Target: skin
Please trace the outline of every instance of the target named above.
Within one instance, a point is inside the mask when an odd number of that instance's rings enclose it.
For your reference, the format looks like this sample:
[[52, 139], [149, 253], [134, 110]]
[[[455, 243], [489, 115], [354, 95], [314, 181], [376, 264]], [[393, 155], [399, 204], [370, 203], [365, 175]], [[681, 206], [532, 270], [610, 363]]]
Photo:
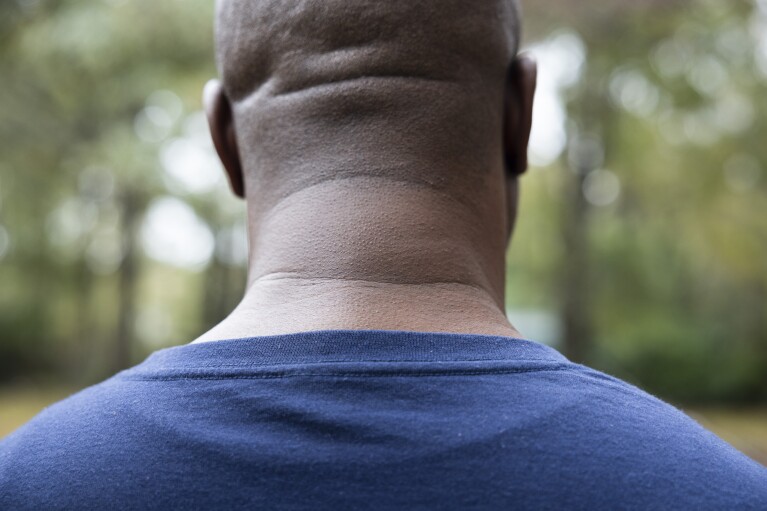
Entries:
[[247, 201], [250, 250], [247, 293], [231, 315], [195, 342], [323, 330], [393, 330], [464, 333], [522, 337], [504, 315], [505, 255], [517, 214], [519, 177], [525, 170], [536, 78], [535, 62], [516, 53], [518, 34], [514, 4], [507, 0], [434, 0], [430, 2], [359, 0], [261, 0], [223, 0], [218, 3], [217, 28], [218, 64], [223, 81], [210, 81], [204, 89], [204, 102], [213, 140], [234, 193]]

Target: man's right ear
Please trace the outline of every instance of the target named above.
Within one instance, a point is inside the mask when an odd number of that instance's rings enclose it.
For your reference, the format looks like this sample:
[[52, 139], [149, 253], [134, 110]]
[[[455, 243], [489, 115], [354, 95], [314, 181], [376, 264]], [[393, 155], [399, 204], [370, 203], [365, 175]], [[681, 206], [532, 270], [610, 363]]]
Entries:
[[240, 198], [244, 198], [245, 192], [244, 180], [241, 162], [239, 154], [231, 105], [221, 83], [217, 80], [210, 80], [205, 86], [203, 94], [203, 103], [211, 134], [212, 140], [218, 155], [226, 171], [232, 192]]

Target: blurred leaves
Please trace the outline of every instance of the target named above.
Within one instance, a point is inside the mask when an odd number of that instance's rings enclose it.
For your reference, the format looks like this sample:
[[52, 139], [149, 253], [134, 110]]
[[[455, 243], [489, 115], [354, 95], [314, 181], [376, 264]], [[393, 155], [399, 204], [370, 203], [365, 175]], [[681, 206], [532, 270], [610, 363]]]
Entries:
[[[761, 64], [767, 43], [767, 10], [763, 2], [651, 2], [633, 3], [588, 1], [576, 3], [544, 1], [524, 5], [537, 33], [530, 37], [556, 42], [563, 27], [579, 38], [587, 56], [578, 82], [558, 96], [567, 112], [567, 144], [560, 158], [543, 169], [534, 169], [523, 184], [522, 216], [509, 258], [509, 296], [513, 307], [530, 307], [529, 295], [535, 297], [534, 305], [555, 308], [565, 323], [562, 346], [572, 357], [628, 379], [673, 400], [752, 400], [767, 399], [767, 149], [764, 144], [767, 77]], [[537, 117], [547, 131], [555, 125], [556, 117]], [[549, 43], [531, 45], [533, 52]]]

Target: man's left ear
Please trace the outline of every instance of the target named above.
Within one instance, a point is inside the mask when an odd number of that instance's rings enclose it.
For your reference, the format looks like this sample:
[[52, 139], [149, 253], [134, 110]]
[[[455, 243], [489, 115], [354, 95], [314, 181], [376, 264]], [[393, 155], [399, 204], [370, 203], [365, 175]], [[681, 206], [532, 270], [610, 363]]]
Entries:
[[506, 97], [505, 126], [504, 138], [506, 165], [508, 175], [515, 176], [523, 174], [527, 168], [527, 153], [532, 121], [533, 104], [537, 80], [537, 66], [535, 60], [530, 56], [523, 54], [516, 57], [512, 62], [509, 69]]
[[211, 80], [206, 84], [203, 94], [203, 103], [213, 142], [218, 155], [224, 167], [233, 193], [240, 198], [244, 198], [245, 188], [241, 162], [238, 149], [237, 140], [231, 105], [221, 83], [217, 80]]

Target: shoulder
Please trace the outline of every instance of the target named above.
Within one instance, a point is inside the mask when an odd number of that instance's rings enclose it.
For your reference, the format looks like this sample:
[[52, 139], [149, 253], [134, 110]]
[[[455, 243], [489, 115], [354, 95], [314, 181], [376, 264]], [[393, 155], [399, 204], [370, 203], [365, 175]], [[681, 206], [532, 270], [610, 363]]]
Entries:
[[550, 436], [561, 439], [561, 449], [575, 449], [579, 456], [576, 466], [585, 477], [600, 478], [604, 487], [614, 491], [616, 500], [622, 496], [635, 500], [663, 498], [668, 507], [689, 507], [694, 504], [698, 509], [727, 508], [767, 509], [767, 468], [749, 458], [703, 427], [682, 411], [628, 383], [584, 366], [573, 364], [557, 374], [563, 392], [566, 410], [557, 418], [564, 424], [552, 427], [557, 431]]
[[757, 468], [766, 476], [765, 468], [743, 455], [706, 429], [681, 410], [627, 382], [582, 365], [570, 364], [561, 374], [561, 382], [568, 402], [577, 408], [582, 416], [571, 418], [580, 422], [591, 431], [601, 431], [605, 436], [621, 442], [625, 446], [635, 440], [642, 441], [641, 449], [655, 455], [652, 459], [661, 460], [668, 457], [655, 448], [660, 445], [674, 444], [675, 450], [694, 449], [699, 457], [721, 454], [733, 455], [738, 460], [748, 460], [747, 466]]
[[121, 472], [127, 468], [113, 462], [117, 453], [124, 448], [123, 433], [127, 431], [130, 418], [124, 416], [121, 402], [126, 400], [125, 388], [121, 384], [119, 391], [111, 379], [84, 390], [47, 408], [26, 424], [0, 442], [0, 509], [75, 509], [88, 500], [87, 495], [96, 488], [95, 480], [114, 480], [119, 487]]

